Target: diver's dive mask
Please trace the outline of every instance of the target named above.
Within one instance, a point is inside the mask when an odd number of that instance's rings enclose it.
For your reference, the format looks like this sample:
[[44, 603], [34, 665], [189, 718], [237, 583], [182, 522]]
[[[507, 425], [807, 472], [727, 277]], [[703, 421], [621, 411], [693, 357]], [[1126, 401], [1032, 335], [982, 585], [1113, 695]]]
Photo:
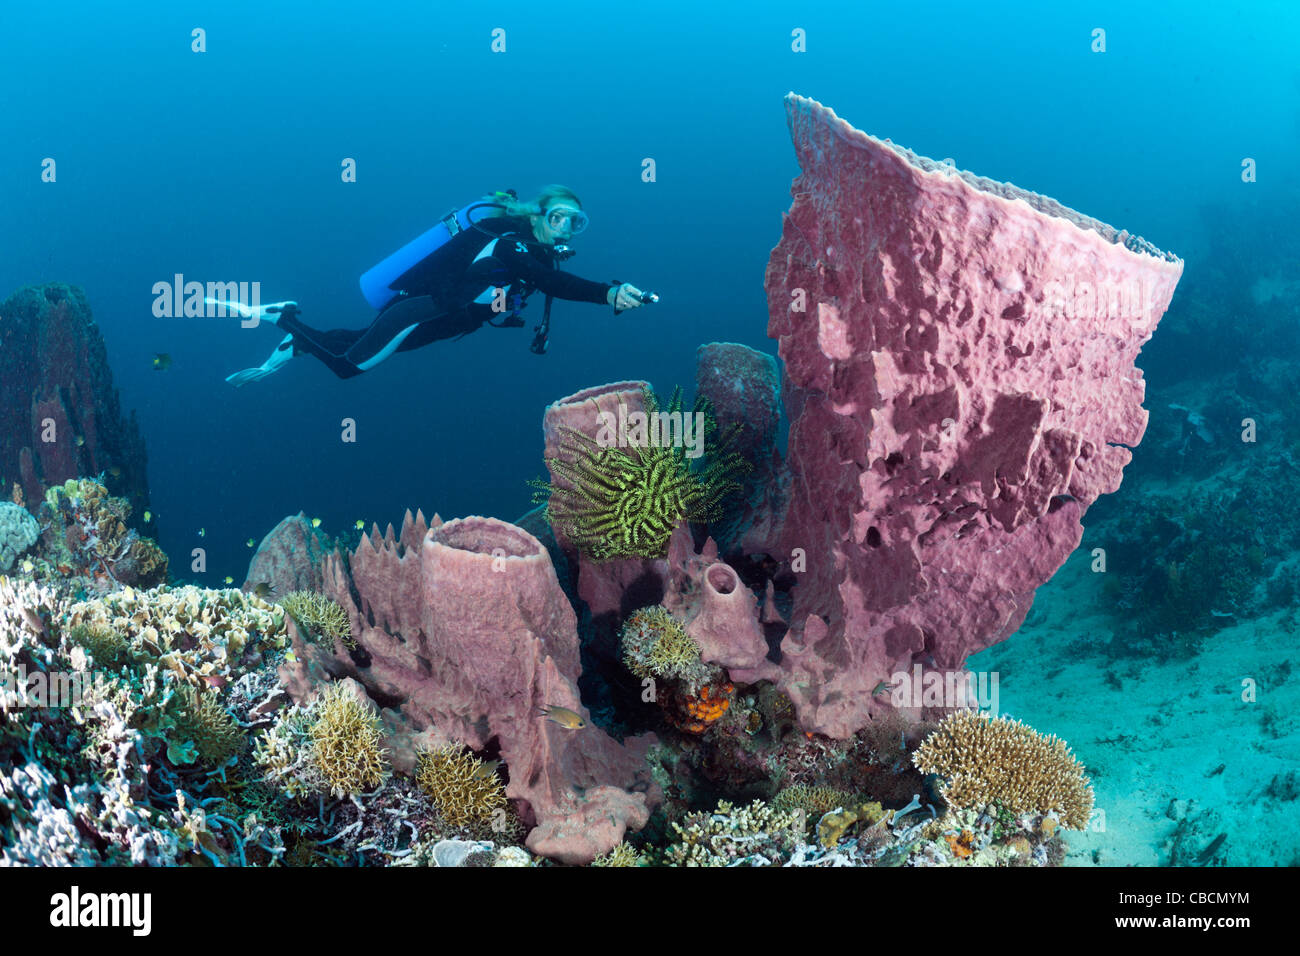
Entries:
[[552, 230], [559, 231], [564, 228], [567, 222], [569, 235], [574, 236], [584, 231], [590, 221], [587, 215], [582, 211], [570, 206], [561, 206], [557, 205], [548, 210], [546, 217], [548, 225]]

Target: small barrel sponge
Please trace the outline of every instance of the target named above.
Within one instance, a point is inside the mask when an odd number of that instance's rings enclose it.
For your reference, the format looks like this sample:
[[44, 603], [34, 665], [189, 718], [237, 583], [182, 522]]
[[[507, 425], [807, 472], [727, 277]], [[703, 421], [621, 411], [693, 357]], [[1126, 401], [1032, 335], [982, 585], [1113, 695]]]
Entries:
[[20, 505], [10, 502], [1, 502], [0, 507], [0, 571], [8, 571], [19, 555], [35, 544], [39, 536], [39, 528], [35, 519]]
[[923, 773], [935, 773], [948, 780], [940, 792], [952, 807], [978, 809], [996, 800], [1015, 814], [1060, 812], [1063, 825], [1080, 831], [1087, 826], [1095, 796], [1081, 764], [1071, 753], [1066, 743], [1054, 736], [1044, 736], [1023, 723], [1007, 718], [995, 718], [973, 711], [959, 711], [945, 718], [916, 751], [912, 761]]

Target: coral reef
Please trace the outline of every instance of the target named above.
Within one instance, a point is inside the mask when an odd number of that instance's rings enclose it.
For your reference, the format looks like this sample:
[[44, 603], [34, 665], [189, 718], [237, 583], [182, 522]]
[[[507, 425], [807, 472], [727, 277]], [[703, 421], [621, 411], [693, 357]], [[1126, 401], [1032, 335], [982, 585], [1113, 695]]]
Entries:
[[456, 743], [482, 753], [494, 739], [510, 776], [505, 790], [531, 828], [527, 844], [532, 851], [566, 862], [587, 862], [616, 845], [627, 829], [643, 826], [657, 797], [643, 762], [652, 736], [618, 743], [594, 725], [574, 731], [542, 717], [546, 707], [561, 707], [587, 716], [575, 686], [580, 672], [576, 620], [542, 545], [521, 529], [495, 519], [472, 517], [444, 523], [435, 517], [432, 526], [408, 513], [399, 539], [392, 530], [364, 538], [346, 564], [335, 556], [325, 558], [325, 592], [348, 611], [357, 652], [327, 654], [325, 649], [295, 640], [296, 662], [286, 663], [281, 675], [300, 704], [337, 677], [354, 677], [382, 707], [394, 769], [409, 775], [415, 771], [416, 751]]
[[103, 592], [121, 584], [146, 588], [165, 583], [168, 575], [168, 558], [155, 542], [127, 526], [132, 506], [125, 498], [111, 496], [101, 481], [75, 478], [48, 488], [37, 513], [43, 526], [40, 550], [41, 574], [51, 575], [55, 572], [64, 579], [85, 579], [85, 590]]
[[914, 754], [913, 761], [922, 772], [938, 774], [948, 780], [940, 792], [949, 805], [958, 808], [978, 808], [996, 802], [1014, 813], [1060, 813], [1063, 825], [1080, 831], [1087, 826], [1093, 806], [1093, 792], [1082, 765], [1073, 757], [1066, 743], [1053, 736], [1044, 736], [1018, 721], [962, 710], [945, 718]]

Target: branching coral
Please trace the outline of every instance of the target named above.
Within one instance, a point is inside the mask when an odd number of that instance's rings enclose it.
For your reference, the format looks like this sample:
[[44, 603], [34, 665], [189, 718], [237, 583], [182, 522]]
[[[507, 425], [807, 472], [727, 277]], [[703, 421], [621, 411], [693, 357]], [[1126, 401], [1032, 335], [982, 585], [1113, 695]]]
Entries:
[[793, 847], [802, 841], [804, 834], [804, 817], [798, 810], [776, 810], [759, 799], [746, 806], [737, 808], [727, 801], [720, 801], [715, 812], [691, 814], [685, 819], [684, 824], [672, 823], [679, 840], [667, 850], [667, 860], [674, 865], [711, 867], [779, 864], [788, 856]]
[[622, 842], [608, 852], [594, 859], [590, 865], [594, 867], [636, 867], [644, 865], [642, 856], [635, 848], [625, 842]]
[[[703, 442], [712, 447], [703, 466], [693, 471], [684, 441], [663, 440], [666, 429], [654, 428], [652, 434], [629, 434], [625, 443], [603, 433], [594, 438], [571, 427], [557, 457], [548, 461], [554, 482], [532, 482], [540, 490], [534, 500], [546, 503], [547, 520], [579, 550], [598, 560], [628, 557], [664, 557], [671, 532], [682, 521], [706, 521], [717, 517], [725, 497], [741, 488], [735, 477], [751, 466], [733, 449], [735, 429], [720, 437], [705, 400], [697, 397], [692, 414], [703, 423]], [[647, 422], [683, 420], [681, 390], [676, 389], [665, 412], [652, 391], [644, 392]]]
[[1005, 718], [993, 718], [975, 711], [958, 711], [943, 720], [912, 757], [916, 767], [925, 773], [936, 773], [948, 780], [940, 792], [953, 808], [979, 808], [997, 801], [1014, 814], [1059, 812], [1066, 827], [1085, 829], [1093, 806], [1093, 792], [1081, 762], [1074, 758], [1065, 742], [1053, 736], [1043, 736], [1021, 722]]
[[663, 606], [651, 606], [640, 609], [629, 616], [622, 628], [621, 641], [624, 662], [631, 672], [641, 678], [660, 678], [696, 681], [707, 678], [708, 672], [701, 662], [699, 645], [686, 632], [684, 626]]
[[491, 824], [505, 821], [506, 797], [501, 781], [494, 768], [460, 747], [450, 745], [436, 750], [419, 752], [417, 759], [416, 780], [421, 789], [435, 802], [445, 822], [456, 827]]
[[324, 692], [317, 711], [317, 718], [309, 731], [314, 762], [331, 795], [341, 797], [363, 792], [378, 786], [388, 775], [386, 753], [380, 746], [381, 725], [378, 716], [343, 683], [336, 683]]
[[346, 611], [337, 602], [311, 591], [301, 590], [289, 593], [279, 602], [305, 632], [314, 636], [318, 644], [331, 649], [340, 641], [350, 648], [357, 647], [351, 636], [351, 625]]

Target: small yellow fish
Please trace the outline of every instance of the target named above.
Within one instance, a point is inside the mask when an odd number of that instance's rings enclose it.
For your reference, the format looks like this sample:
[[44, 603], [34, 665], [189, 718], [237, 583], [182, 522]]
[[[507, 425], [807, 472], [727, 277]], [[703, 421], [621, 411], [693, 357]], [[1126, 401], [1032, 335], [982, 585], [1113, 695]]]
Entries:
[[311, 526], [314, 528], [318, 528], [321, 523], [321, 519], [317, 517], [311, 519]]
[[261, 600], [269, 602], [275, 591], [275, 587], [268, 582], [263, 581], [256, 584], [252, 589], [252, 593]]
[[155, 353], [152, 360], [152, 366], [155, 371], [164, 371], [170, 367], [173, 362], [169, 353]]
[[255, 540], [251, 537], [246, 541], [247, 547], [251, 548], [255, 546]]
[[35, 567], [34, 563], [29, 559], [25, 559], [22, 563], [21, 568], [24, 573], [32, 573]]
[[296, 663], [297, 660], [295, 652], [292, 650], [286, 651], [285, 661], [289, 663]]
[[227, 575], [224, 579], [224, 583], [228, 586], [233, 585], [233, 577]]
[[497, 768], [502, 763], [499, 759], [484, 763], [474, 771], [471, 779], [487, 779], [493, 776]]
[[146, 523], [150, 522], [152, 518], [152, 514], [150, 510], [146, 510], [143, 514], [143, 521]]
[[110, 474], [115, 477], [121, 477], [122, 472], [120, 467], [116, 466], [112, 466], [109, 470]]
[[358, 530], [364, 530], [364, 520], [358, 519], [355, 523], [355, 528]]
[[75, 443], [77, 447], [81, 447], [85, 445], [85, 440], [83, 436], [77, 435], [75, 439]]
[[586, 721], [578, 714], [572, 710], [554, 705], [549, 705], [540, 711], [546, 718], [566, 729], [573, 730], [581, 729], [586, 726]]

